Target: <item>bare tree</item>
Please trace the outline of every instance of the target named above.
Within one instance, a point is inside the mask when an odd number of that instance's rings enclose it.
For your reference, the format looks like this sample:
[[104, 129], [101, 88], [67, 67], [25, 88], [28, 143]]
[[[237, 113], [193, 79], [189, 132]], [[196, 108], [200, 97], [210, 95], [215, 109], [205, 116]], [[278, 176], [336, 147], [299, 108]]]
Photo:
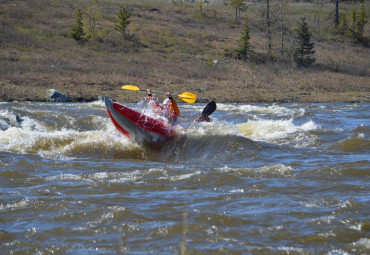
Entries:
[[272, 44], [271, 26], [270, 21], [270, 0], [266, 0], [266, 17], [267, 31], [268, 47], [268, 52], [269, 56], [271, 54]]
[[339, 0], [335, 0], [336, 7], [335, 10], [335, 27], [338, 28], [339, 22]]
[[231, 0], [224, 4], [229, 4], [234, 8], [235, 12], [235, 22], [239, 24], [240, 22], [240, 14], [241, 10], [245, 10], [246, 8], [246, 1], [244, 0]]
[[281, 57], [283, 60], [284, 56], [284, 40], [285, 22], [285, 17], [284, 8], [288, 5], [287, 0], [280, 0], [279, 4], [280, 14], [280, 24], [281, 42]]
[[94, 33], [96, 25], [95, 12], [95, 10], [94, 5], [90, 11], [82, 11], [84, 15], [85, 14], [89, 19], [89, 31], [90, 35]]

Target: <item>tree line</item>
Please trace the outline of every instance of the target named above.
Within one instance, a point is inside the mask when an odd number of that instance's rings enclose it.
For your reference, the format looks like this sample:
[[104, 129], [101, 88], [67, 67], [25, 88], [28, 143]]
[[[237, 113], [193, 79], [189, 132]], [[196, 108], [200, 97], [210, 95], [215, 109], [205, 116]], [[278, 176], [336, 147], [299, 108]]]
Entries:
[[[298, 66], [307, 67], [315, 62], [314, 53], [315, 55], [314, 44], [311, 40], [312, 33], [305, 18], [301, 18], [294, 30], [295, 34], [293, 41], [293, 45], [287, 51], [285, 35], [287, 28], [286, 14], [285, 11], [289, 2], [288, 0], [274, 0], [275, 5], [274, 12], [275, 20], [271, 19], [271, 3], [273, 0], [259, 0], [258, 3], [265, 2], [265, 21], [260, 28], [266, 33], [267, 49], [266, 56], [272, 56], [272, 39], [273, 29], [271, 23], [278, 23], [280, 26], [279, 30], [281, 43], [280, 48], [280, 55], [282, 60], [286, 59], [287, 52], [289, 56]], [[364, 36], [364, 28], [368, 21], [366, 13], [363, 4], [358, 10], [352, 9], [350, 13], [342, 12], [339, 11], [339, 4], [345, 0], [307, 0], [303, 2], [310, 2], [319, 4], [333, 2], [335, 5], [334, 9], [333, 32], [345, 37], [351, 38], [356, 42], [361, 43], [367, 47], [370, 41], [369, 37]], [[243, 30], [237, 46], [230, 55], [238, 59], [246, 60], [253, 58], [253, 46], [250, 41], [251, 33], [251, 25], [246, 13], [244, 21], [242, 26]], [[94, 31], [95, 23], [95, 16], [78, 8], [75, 13], [75, 24], [70, 27], [70, 36], [78, 42], [82, 44], [89, 39], [85, 32], [82, 15], [89, 16], [90, 30], [90, 34]], [[130, 14], [125, 7], [122, 7], [117, 14], [115, 29], [121, 34], [124, 40], [131, 37], [126, 30], [131, 21]], [[257, 1], [249, 0], [223, 0], [224, 4], [233, 8], [235, 17], [235, 23], [240, 25], [241, 14], [247, 10], [249, 5], [253, 4]], [[203, 0], [181, 1], [176, 1], [172, 0], [172, 3], [178, 5], [186, 2], [197, 3], [197, 11], [203, 14], [204, 5], [207, 1]], [[279, 17], [278, 22], [276, 22], [276, 17]], [[319, 16], [316, 21], [319, 23]], [[297, 3], [297, 0], [292, 1]]]
[[[370, 41], [369, 37], [364, 36], [364, 28], [368, 21], [366, 13], [363, 5], [361, 5], [359, 10], [352, 9], [350, 13], [350, 17], [348, 22], [348, 14], [345, 12], [339, 12], [339, 3], [345, 1], [333, 0], [320, 0], [308, 1], [303, 1], [319, 4], [327, 4], [332, 1], [335, 4], [333, 26], [332, 32], [350, 38], [355, 42], [363, 44], [367, 48]], [[290, 56], [298, 66], [307, 67], [315, 62], [314, 53], [314, 43], [310, 41], [312, 33], [305, 18], [301, 18], [294, 30], [295, 36], [293, 40], [293, 44], [290, 50]], [[238, 47], [234, 52], [234, 56], [241, 59], [249, 59], [253, 57], [253, 47], [250, 42], [250, 38], [251, 24], [246, 16], [243, 26], [243, 33], [239, 41]], [[280, 25], [279, 31], [280, 35], [281, 47], [280, 51], [281, 55], [281, 59], [284, 59], [284, 54], [286, 50], [285, 41], [286, 19], [284, 10], [288, 4], [288, 0], [277, 0], [273, 2], [278, 5], [278, 9], [275, 8], [275, 16], [279, 16], [274, 21]], [[272, 45], [272, 35], [271, 4], [272, 0], [260, 0], [265, 2], [265, 20], [261, 30], [265, 30], [267, 45], [267, 50], [266, 55], [271, 57]], [[230, 0], [226, 3], [234, 8], [235, 14], [235, 22], [240, 23], [240, 11], [245, 10], [252, 1], [240, 0]], [[357, 1], [347, 1], [348, 2], [359, 2]]]

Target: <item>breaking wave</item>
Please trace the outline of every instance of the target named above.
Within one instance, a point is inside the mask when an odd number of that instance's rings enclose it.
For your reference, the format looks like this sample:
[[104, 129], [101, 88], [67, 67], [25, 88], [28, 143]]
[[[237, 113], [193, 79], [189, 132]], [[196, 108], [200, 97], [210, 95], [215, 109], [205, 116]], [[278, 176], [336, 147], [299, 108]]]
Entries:
[[279, 144], [292, 144], [299, 147], [304, 147], [315, 144], [317, 137], [309, 132], [317, 129], [317, 125], [313, 121], [309, 121], [300, 125], [295, 125], [293, 122], [293, 118], [289, 120], [264, 120], [250, 121], [246, 123], [242, 123], [237, 125], [238, 128], [241, 135], [256, 141], [260, 141]]
[[244, 105], [224, 104], [218, 104], [218, 110], [230, 112], [234, 113], [246, 113], [262, 115], [280, 116], [280, 117], [284, 116], [293, 117], [297, 116], [301, 116], [305, 114], [305, 109], [301, 108], [294, 108], [290, 109], [286, 107], [281, 106], [277, 104], [267, 105], [266, 106], [243, 104]]
[[359, 134], [354, 135], [341, 140], [335, 143], [331, 146], [329, 148], [334, 150], [338, 150], [344, 152], [360, 152], [362, 151], [367, 152], [370, 147], [370, 142], [363, 133], [359, 133]]

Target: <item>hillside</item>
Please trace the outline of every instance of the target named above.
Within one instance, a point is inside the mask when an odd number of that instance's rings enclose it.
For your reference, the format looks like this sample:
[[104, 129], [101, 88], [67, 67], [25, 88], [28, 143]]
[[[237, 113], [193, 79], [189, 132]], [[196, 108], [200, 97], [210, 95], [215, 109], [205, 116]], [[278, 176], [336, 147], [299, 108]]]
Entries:
[[[132, 84], [160, 91], [193, 92], [200, 98], [222, 102], [351, 102], [370, 101], [370, 59], [369, 48], [333, 32], [332, 14], [334, 9], [334, 3], [321, 4], [289, 2], [283, 6], [284, 20], [284, 54], [281, 58], [280, 10], [279, 1], [271, 1], [272, 37], [272, 54], [267, 56], [267, 46], [265, 22], [265, 2], [249, 4], [247, 10], [241, 12], [242, 21], [247, 14], [251, 29], [251, 43], [254, 53], [252, 60], [238, 60], [231, 56], [237, 46], [243, 30], [243, 22], [236, 24], [233, 8], [220, 3], [204, 4], [202, 14], [197, 9], [197, 4], [184, 3], [174, 4], [168, 1], [101, 0], [97, 1], [77, 0], [27, 0], [11, 1], [0, 1], [0, 101], [15, 100], [45, 101], [45, 89], [53, 88], [67, 94], [77, 101], [93, 100], [102, 94], [123, 102], [135, 102], [143, 99], [144, 93], [120, 90], [121, 85]], [[311, 40], [314, 44], [316, 62], [310, 68], [298, 68], [291, 59], [292, 45], [294, 41], [294, 28], [302, 17], [306, 18], [312, 34]], [[69, 34], [70, 26], [75, 25], [75, 12], [78, 7], [84, 12], [83, 19], [87, 40], [83, 43], [77, 43]], [[124, 39], [114, 28], [119, 10], [123, 5], [129, 12], [131, 22], [127, 30], [131, 37]], [[359, 9], [360, 3], [341, 4], [341, 12], [349, 13], [352, 8]], [[365, 0], [365, 11], [370, 17], [370, 2]], [[366, 24], [364, 34], [370, 37], [370, 25]]]

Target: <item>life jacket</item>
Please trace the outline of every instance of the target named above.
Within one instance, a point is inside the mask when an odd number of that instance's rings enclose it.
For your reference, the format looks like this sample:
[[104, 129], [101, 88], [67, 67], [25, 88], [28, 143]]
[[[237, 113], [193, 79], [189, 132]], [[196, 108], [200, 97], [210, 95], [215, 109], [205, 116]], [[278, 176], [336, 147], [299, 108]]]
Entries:
[[168, 117], [171, 124], [176, 124], [180, 115], [180, 111], [175, 100], [171, 98], [169, 98], [168, 112], [169, 116]]

